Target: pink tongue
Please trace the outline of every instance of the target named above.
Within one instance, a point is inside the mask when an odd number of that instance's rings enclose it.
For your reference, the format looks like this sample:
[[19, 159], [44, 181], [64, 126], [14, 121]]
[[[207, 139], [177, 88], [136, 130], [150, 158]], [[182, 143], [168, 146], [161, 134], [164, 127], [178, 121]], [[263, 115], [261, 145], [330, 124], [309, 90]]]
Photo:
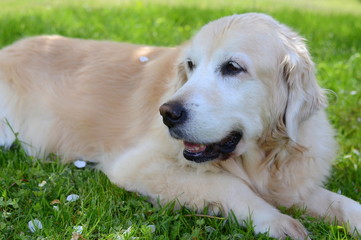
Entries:
[[205, 151], [206, 147], [206, 145], [202, 144], [191, 143], [189, 142], [184, 142], [185, 150], [189, 152], [196, 153]]

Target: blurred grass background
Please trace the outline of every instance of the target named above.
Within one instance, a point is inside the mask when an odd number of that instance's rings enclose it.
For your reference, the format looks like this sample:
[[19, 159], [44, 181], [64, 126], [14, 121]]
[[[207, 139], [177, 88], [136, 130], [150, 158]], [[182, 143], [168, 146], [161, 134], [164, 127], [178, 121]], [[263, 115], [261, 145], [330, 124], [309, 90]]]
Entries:
[[[90, 39], [104, 39], [154, 45], [170, 46], [177, 45], [187, 40], [203, 25], [212, 20], [235, 13], [254, 12], [263, 12], [290, 26], [305, 37], [318, 70], [317, 76], [322, 86], [331, 90], [329, 97], [330, 105], [328, 109], [331, 122], [338, 131], [337, 139], [340, 145], [340, 152], [335, 162], [331, 179], [326, 183], [329, 189], [346, 195], [359, 201], [361, 200], [361, 22], [361, 0], [306, 0], [302, 1], [290, 0], [256, 0], [232, 1], [210, 0], [206, 1], [184, 0], [149, 0], [139, 1], [93, 0], [87, 1], [61, 0], [0, 0], [0, 48], [21, 38], [41, 34], [55, 34]], [[64, 166], [54, 162], [42, 163], [36, 159], [27, 157], [16, 143], [10, 151], [0, 150], [0, 239], [70, 239], [78, 236], [78, 239], [131, 239], [135, 237], [141, 239], [269, 239], [266, 235], [253, 235], [251, 223], [249, 228], [241, 228], [233, 221], [220, 218], [201, 217], [186, 209], [173, 212], [170, 207], [158, 208], [151, 205], [142, 197], [135, 193], [129, 193], [110, 184], [104, 175], [91, 169], [77, 169], [73, 166]], [[353, 239], [345, 233], [345, 229], [305, 215], [300, 209], [282, 209], [298, 219], [310, 230], [312, 239]], [[44, 225], [43, 229], [34, 233], [30, 232], [27, 226], [28, 221], [35, 218], [39, 219]], [[66, 202], [66, 196], [71, 193], [79, 194], [80, 199], [73, 203]], [[74, 226], [83, 226], [83, 233], [74, 236]], [[38, 186], [42, 181], [46, 181], [45, 187]], [[59, 209], [54, 210], [54, 205]]]

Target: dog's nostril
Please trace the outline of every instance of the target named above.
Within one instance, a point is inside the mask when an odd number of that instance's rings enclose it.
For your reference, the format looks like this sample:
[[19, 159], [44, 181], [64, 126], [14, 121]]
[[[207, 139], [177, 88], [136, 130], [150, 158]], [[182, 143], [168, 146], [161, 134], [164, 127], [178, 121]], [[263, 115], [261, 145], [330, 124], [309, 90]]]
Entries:
[[159, 110], [160, 110], [160, 113], [163, 117], [163, 121], [168, 127], [172, 127], [185, 121], [186, 117], [186, 111], [182, 105], [183, 104], [181, 104], [177, 102], [172, 102], [174, 103], [167, 103], [162, 105]]
[[164, 117], [165, 117], [170, 110], [170, 105], [166, 104], [163, 104], [160, 108], [159, 110], [161, 115]]

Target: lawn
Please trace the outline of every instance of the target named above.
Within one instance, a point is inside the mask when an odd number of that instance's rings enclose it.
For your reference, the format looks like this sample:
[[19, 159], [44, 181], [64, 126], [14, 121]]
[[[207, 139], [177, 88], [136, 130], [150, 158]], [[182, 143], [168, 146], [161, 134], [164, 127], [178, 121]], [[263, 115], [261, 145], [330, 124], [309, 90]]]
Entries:
[[[361, 195], [361, 1], [355, 0], [285, 1], [287, 0], [242, 1], [229, 3], [219, 0], [202, 1], [160, 0], [153, 1], [107, 0], [78, 1], [22, 0], [2, 0], [0, 4], [0, 47], [5, 46], [20, 38], [42, 34], [58, 34], [73, 37], [92, 39], [101, 39], [167, 46], [177, 45], [187, 40], [203, 25], [209, 21], [226, 15], [255, 11], [267, 13], [296, 30], [307, 39], [310, 50], [318, 70], [317, 76], [322, 86], [330, 90], [328, 112], [332, 123], [338, 131], [339, 154], [335, 162], [331, 178], [326, 184], [327, 188], [360, 201]], [[102, 173], [95, 171], [90, 167], [79, 169], [72, 165], [65, 166], [58, 163], [57, 159], [45, 163], [40, 160], [27, 157], [17, 143], [8, 152], [0, 148], [0, 239], [180, 239], [270, 239], [265, 235], [254, 235], [250, 224], [250, 228], [241, 228], [231, 219], [198, 215], [186, 209], [172, 211], [172, 204], [162, 208], [154, 207], [143, 197], [135, 193], [129, 193], [112, 185]], [[353, 239], [345, 233], [345, 229], [305, 215], [300, 209], [281, 209], [289, 214], [299, 219], [311, 233], [312, 239]], [[35, 218], [42, 223], [42, 228], [31, 232], [27, 223]], [[71, 194], [79, 195], [79, 199], [70, 202], [66, 199]]]

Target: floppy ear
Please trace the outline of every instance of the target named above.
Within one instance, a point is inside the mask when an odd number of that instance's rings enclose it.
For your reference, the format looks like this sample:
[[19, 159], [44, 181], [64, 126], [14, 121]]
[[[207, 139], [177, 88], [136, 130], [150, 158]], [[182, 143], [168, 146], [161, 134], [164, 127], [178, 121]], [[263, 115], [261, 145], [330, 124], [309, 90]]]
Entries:
[[288, 32], [285, 36], [287, 52], [281, 64], [282, 72], [282, 76], [287, 85], [288, 90], [287, 103], [286, 109], [283, 118], [288, 136], [295, 142], [297, 141], [298, 130], [300, 125], [318, 110], [324, 108], [326, 105], [326, 99], [323, 88], [321, 89], [316, 80], [314, 66], [308, 51], [302, 39], [297, 34]]
[[183, 62], [180, 61], [176, 66], [176, 81], [174, 81], [174, 86], [173, 84], [174, 92], [175, 92], [181, 88], [188, 80], [187, 71]]
[[180, 84], [182, 85], [188, 80], [187, 77], [186, 69], [184, 65], [184, 63], [179, 63], [177, 67], [177, 77]]

